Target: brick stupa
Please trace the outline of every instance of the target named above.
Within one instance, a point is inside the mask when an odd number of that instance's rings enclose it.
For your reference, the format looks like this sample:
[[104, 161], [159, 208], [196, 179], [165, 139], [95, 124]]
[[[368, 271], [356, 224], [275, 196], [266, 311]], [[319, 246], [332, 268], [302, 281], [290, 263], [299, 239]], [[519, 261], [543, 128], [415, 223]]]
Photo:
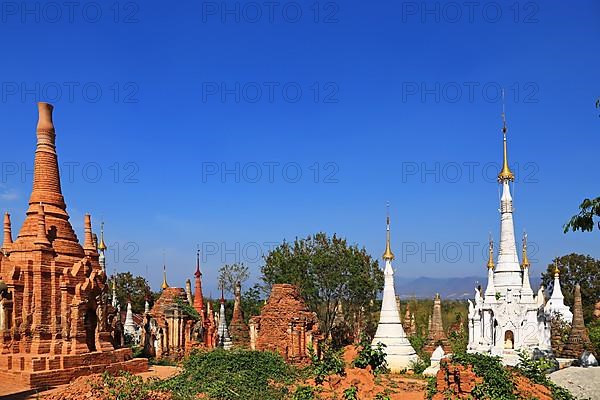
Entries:
[[579, 358], [585, 350], [591, 350], [592, 346], [584, 322], [582, 307], [581, 291], [579, 283], [575, 286], [574, 300], [573, 317], [571, 331], [567, 341], [562, 350], [562, 356], [569, 358]]
[[439, 294], [436, 294], [434, 301], [432, 317], [431, 315], [429, 330], [426, 342], [423, 350], [430, 354], [439, 346], [442, 346], [444, 352], [448, 353], [450, 350], [448, 339], [443, 326], [441, 306], [441, 299]]
[[85, 216], [85, 235], [82, 247], [70, 223], [61, 187], [55, 143], [56, 136], [52, 118], [53, 106], [39, 102], [39, 115], [32, 190], [25, 220], [16, 240], [13, 243], [10, 219], [7, 214], [4, 221], [4, 239], [0, 260], [0, 379], [16, 380], [33, 387], [47, 386], [66, 383], [77, 376], [109, 370], [128, 370], [134, 372], [147, 370], [146, 359], [132, 359], [131, 349], [114, 349], [110, 341], [110, 328], [107, 322], [107, 314], [114, 311], [107, 303], [106, 275], [99, 263], [99, 254], [93, 238], [90, 215]]
[[249, 331], [249, 327], [245, 322], [241, 304], [241, 284], [238, 282], [235, 287], [235, 296], [233, 313], [229, 328], [229, 333], [233, 342], [233, 345], [237, 347], [249, 347], [250, 342]]
[[250, 344], [252, 350], [269, 351], [280, 353], [288, 362], [299, 364], [310, 363], [309, 350], [311, 346], [319, 354], [319, 343], [324, 339], [320, 331], [318, 319], [316, 313], [310, 311], [304, 300], [301, 296], [296, 286], [289, 284], [273, 284], [269, 298], [262, 310], [261, 315], [250, 318]]

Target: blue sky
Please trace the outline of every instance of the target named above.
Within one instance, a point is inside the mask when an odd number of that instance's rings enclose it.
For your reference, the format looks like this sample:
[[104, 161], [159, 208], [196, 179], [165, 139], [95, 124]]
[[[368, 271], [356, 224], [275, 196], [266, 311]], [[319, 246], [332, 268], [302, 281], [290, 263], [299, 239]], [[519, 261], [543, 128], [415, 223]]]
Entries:
[[321, 231], [343, 235], [379, 258], [384, 246], [386, 201], [390, 201], [397, 275], [404, 277], [485, 275], [484, 249], [490, 230], [497, 240], [499, 232], [497, 169], [501, 160], [501, 103], [498, 88], [505, 87], [510, 161], [517, 176], [514, 195], [516, 234], [527, 228], [534, 262], [532, 274], [538, 274], [552, 258], [575, 251], [598, 257], [598, 232], [562, 234], [562, 227], [584, 197], [598, 196], [596, 152], [600, 144], [600, 111], [593, 106], [600, 93], [597, 67], [600, 63], [600, 2], [480, 2], [470, 9], [462, 2], [339, 1], [335, 2], [118, 2], [82, 2], [71, 8], [59, 2], [4, 2], [0, 11], [2, 171], [0, 183], [0, 209], [11, 211], [16, 231], [22, 223], [30, 189], [35, 140], [36, 100], [54, 103], [63, 186], [73, 224], [82, 238], [83, 213], [90, 212], [97, 227], [103, 218], [110, 250], [109, 268], [147, 276], [155, 289], [160, 285], [164, 252], [171, 285], [181, 285], [194, 271], [196, 245], [202, 246], [206, 293], [216, 295], [216, 270], [224, 262], [246, 261], [257, 280], [261, 263], [259, 254], [282, 240]]

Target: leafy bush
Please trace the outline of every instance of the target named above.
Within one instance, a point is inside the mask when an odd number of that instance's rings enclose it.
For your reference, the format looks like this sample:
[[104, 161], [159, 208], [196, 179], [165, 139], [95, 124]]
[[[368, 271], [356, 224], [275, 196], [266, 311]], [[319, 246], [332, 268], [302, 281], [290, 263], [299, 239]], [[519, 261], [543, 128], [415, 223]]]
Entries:
[[428, 381], [426, 391], [426, 398], [428, 399], [432, 399], [433, 395], [437, 394], [437, 380], [435, 376], [433, 376], [428, 378]]
[[544, 358], [537, 359], [535, 360], [529, 356], [529, 354], [523, 351], [519, 351], [519, 362], [516, 369], [523, 375], [531, 380], [535, 383], [543, 385], [547, 387], [551, 390], [553, 399], [558, 400], [576, 400], [576, 398], [567, 390], [557, 385], [550, 380], [545, 373], [548, 370], [552, 367], [552, 363]]
[[197, 394], [202, 393], [210, 399], [225, 400], [241, 399], [250, 400], [277, 400], [284, 399], [289, 393], [287, 386], [292, 384], [298, 375], [296, 370], [285, 363], [284, 359], [276, 353], [252, 351], [239, 349], [228, 351], [218, 349], [209, 352], [197, 351], [184, 360], [182, 372], [178, 375], [156, 384], [155, 388], [171, 391], [174, 399], [195, 399]]
[[377, 393], [374, 399], [377, 400], [390, 400], [390, 396], [385, 393], [379, 392], [381, 393]]
[[344, 390], [343, 395], [343, 399], [346, 400], [358, 400], [358, 388], [354, 385]]
[[107, 372], [104, 372], [101, 377], [102, 384], [91, 384], [92, 392], [99, 398], [105, 397], [117, 400], [150, 400], [152, 397], [150, 391], [149, 385], [145, 384], [143, 380], [140, 376], [133, 375], [127, 372], [122, 372], [118, 375], [114, 376]]
[[413, 370], [414, 373], [418, 375], [422, 374], [425, 370], [427, 368], [430, 366], [430, 361], [428, 358], [426, 359], [419, 358], [416, 360], [411, 361], [409, 365], [409, 369]]
[[375, 347], [372, 346], [371, 342], [366, 335], [363, 335], [358, 346], [359, 349], [357, 357], [353, 361], [352, 366], [363, 369], [370, 365], [374, 373], [384, 372], [387, 371], [385, 344], [378, 342]]
[[315, 398], [315, 392], [314, 388], [310, 386], [301, 385], [296, 387], [296, 389], [293, 394], [292, 399], [293, 400], [314, 400]]
[[596, 355], [597, 358], [600, 357], [600, 320], [598, 320], [588, 326], [588, 330], [589, 336], [593, 346], [592, 352]]
[[462, 353], [466, 352], [468, 343], [468, 334], [464, 329], [459, 331], [452, 331], [448, 336], [449, 343], [451, 347], [452, 354]]
[[342, 357], [343, 349], [335, 350], [331, 346], [323, 345], [322, 358], [319, 358], [312, 347], [309, 347], [309, 354], [311, 358], [311, 362], [312, 374], [317, 384], [321, 384], [327, 376], [338, 374], [337, 375], [345, 376], [345, 364]]
[[492, 356], [476, 353], [471, 354], [467, 353], [459, 353], [452, 356], [452, 361], [464, 366], [471, 366], [475, 374], [483, 379], [482, 383], [476, 386], [472, 393], [476, 399], [490, 399], [517, 400], [517, 396], [513, 393], [514, 387], [510, 371], [502, 365], [499, 357]]

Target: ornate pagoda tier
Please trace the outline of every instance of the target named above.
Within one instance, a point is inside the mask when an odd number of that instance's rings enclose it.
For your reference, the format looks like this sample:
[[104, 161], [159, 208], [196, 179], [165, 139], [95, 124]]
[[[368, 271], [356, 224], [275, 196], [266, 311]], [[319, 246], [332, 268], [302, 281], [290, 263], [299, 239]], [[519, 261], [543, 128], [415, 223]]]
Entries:
[[35, 155], [33, 187], [25, 220], [16, 240], [12, 243], [12, 229], [8, 216], [4, 222], [5, 238], [0, 255], [0, 319], [0, 378], [15, 379], [32, 386], [45, 386], [66, 383], [76, 376], [107, 370], [112, 367], [134, 371], [147, 370], [147, 360], [132, 360], [131, 349], [114, 350], [108, 321], [109, 314], [114, 314], [114, 309], [108, 304], [106, 274], [100, 262], [100, 256], [93, 236], [90, 216], [86, 214], [84, 223], [85, 231], [83, 247], [79, 242], [70, 222], [61, 188], [55, 143], [56, 135], [52, 119], [53, 106], [39, 102], [39, 119], [37, 127], [37, 145]]

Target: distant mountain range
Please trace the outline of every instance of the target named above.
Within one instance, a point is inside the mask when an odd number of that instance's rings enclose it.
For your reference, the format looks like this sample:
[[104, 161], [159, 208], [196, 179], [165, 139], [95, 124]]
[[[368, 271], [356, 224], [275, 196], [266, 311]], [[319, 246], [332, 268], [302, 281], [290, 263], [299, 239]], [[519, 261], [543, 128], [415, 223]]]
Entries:
[[[437, 292], [442, 298], [453, 299], [464, 299], [473, 298], [474, 294], [474, 290], [477, 285], [481, 285], [485, 289], [487, 282], [487, 277], [469, 276], [471, 277], [457, 277], [441, 278], [421, 277], [417, 278], [397, 277], [395, 281], [396, 294], [402, 299], [411, 298], [433, 298]], [[540, 283], [540, 279], [531, 277], [531, 285], [535, 293]]]

